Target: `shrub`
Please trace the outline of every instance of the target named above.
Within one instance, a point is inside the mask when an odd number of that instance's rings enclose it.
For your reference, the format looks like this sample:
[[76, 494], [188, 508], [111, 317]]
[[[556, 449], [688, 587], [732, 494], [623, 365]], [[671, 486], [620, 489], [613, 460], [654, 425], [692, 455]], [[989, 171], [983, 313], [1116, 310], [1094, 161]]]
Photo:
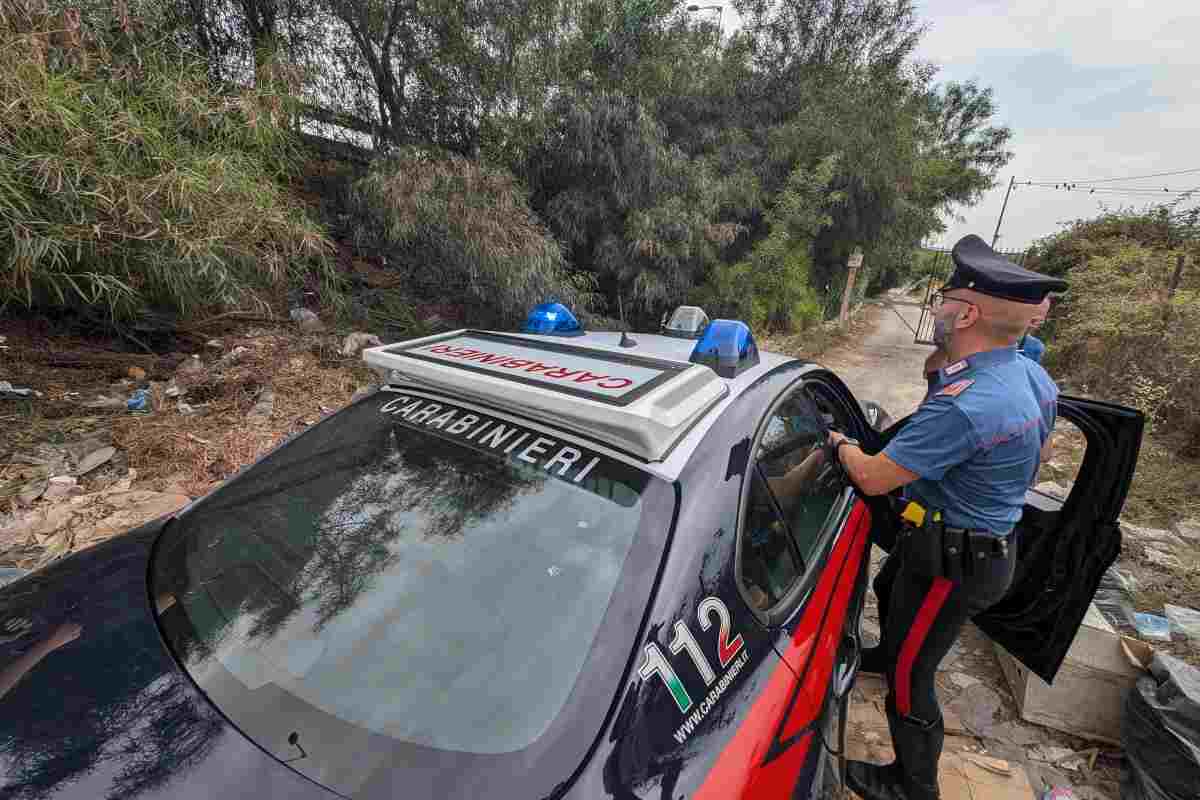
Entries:
[[720, 264], [711, 270], [707, 281], [692, 291], [689, 301], [705, 309], [710, 318], [737, 319], [747, 323], [753, 330], [760, 331], [766, 326], [768, 311], [754, 287], [754, 271], [749, 261], [740, 261], [733, 264]]
[[286, 95], [270, 85], [221, 93], [208, 86], [203, 67], [163, 48], [129, 46], [122, 56], [89, 35], [76, 11], [55, 15], [28, 4], [6, 3], [0, 14], [0, 152], [0, 304], [20, 304], [33, 309], [98, 306], [111, 321], [133, 317], [153, 306], [188, 314], [207, 308], [267, 304], [291, 280], [318, 278], [330, 296], [334, 293], [326, 236], [280, 183], [294, 158]]
[[806, 330], [822, 320], [823, 310], [816, 293], [809, 287], [808, 278], [811, 265], [806, 244], [793, 242], [785, 236], [773, 236], [760, 242], [748, 259], [734, 264], [722, 264], [710, 271], [708, 281], [692, 293], [692, 301], [705, 308], [710, 317], [740, 318], [755, 330], [771, 330], [783, 332]]
[[[784, 332], [807, 329], [821, 321], [826, 312], [810, 281], [814, 270], [811, 254], [813, 237], [831, 223], [830, 208], [843, 201], [845, 194], [829, 189], [839, 160], [837, 155], [827, 157], [809, 168], [797, 167], [789, 174], [786, 183], [766, 217], [771, 229], [767, 236], [756, 243], [746, 259], [731, 265], [722, 264], [710, 270], [709, 278], [692, 296], [710, 312], [741, 319], [755, 328]], [[860, 294], [865, 288], [865, 280], [857, 287]]]
[[[1089, 257], [1077, 261], [1066, 271], [1071, 290], [1052, 312], [1047, 365], [1053, 374], [1085, 388], [1088, 394], [1124, 402], [1145, 411], [1151, 424], [1188, 434], [1194, 446], [1200, 444], [1200, 403], [1195, 388], [1200, 382], [1200, 280], [1194, 256], [1181, 249], [1148, 246], [1132, 239], [1105, 242], [1102, 255], [1093, 247]], [[1168, 286], [1180, 255], [1187, 259], [1176, 294], [1168, 300]]]
[[1133, 242], [1155, 249], [1169, 249], [1180, 240], [1181, 231], [1169, 212], [1164, 208], [1147, 213], [1124, 211], [1109, 212], [1093, 219], [1075, 221], [1064, 230], [1039, 240], [1030, 249], [1025, 264], [1028, 268], [1057, 277], [1065, 277], [1070, 270], [1093, 256], [1109, 256], [1126, 244]]
[[914, 251], [905, 247], [873, 247], [866, 253], [864, 294], [870, 296], [877, 296], [910, 280], [914, 272], [916, 256]]
[[533, 305], [552, 297], [584, 312], [594, 304], [593, 283], [588, 276], [570, 271], [559, 246], [531, 212], [524, 192], [513, 175], [502, 169], [458, 157], [410, 148], [375, 164], [351, 189], [351, 213], [356, 247], [377, 253], [409, 277], [410, 287], [418, 296], [448, 298], [467, 305], [468, 319], [474, 324], [511, 325], [521, 321]]

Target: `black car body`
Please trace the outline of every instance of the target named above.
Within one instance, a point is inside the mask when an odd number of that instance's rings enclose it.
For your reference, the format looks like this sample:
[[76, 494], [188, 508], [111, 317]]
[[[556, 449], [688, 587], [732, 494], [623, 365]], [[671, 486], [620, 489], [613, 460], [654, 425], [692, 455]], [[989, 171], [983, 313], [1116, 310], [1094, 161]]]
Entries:
[[[435, 379], [393, 374], [391, 385], [317, 424], [183, 511], [61, 561], [0, 590], [0, 783], [12, 798], [529, 798], [770, 798], [835, 796], [844, 707], [857, 669], [872, 508], [820, 454], [831, 426], [880, 449], [884, 442], [838, 377], [814, 365], [764, 353], [722, 384], [710, 405], [683, 422], [656, 461], [612, 444], [621, 434], [556, 422], [554, 413], [521, 413], [521, 403], [494, 392], [472, 393]], [[1143, 421], [1130, 409], [1063, 397], [1059, 410], [1088, 436], [1087, 459], [1066, 502], [1031, 493], [1020, 533], [1021, 562], [1012, 593], [978, 620], [982, 628], [1038, 674], [1051, 680], [1120, 541], [1116, 520], [1134, 469]], [[488, 336], [561, 355], [657, 366], [684, 382], [690, 341], [642, 335], [630, 353], [616, 349], [614, 334], [593, 334], [563, 346], [546, 337]], [[770, 479], [798, 464], [815, 465], [798, 500], [781, 501]]]

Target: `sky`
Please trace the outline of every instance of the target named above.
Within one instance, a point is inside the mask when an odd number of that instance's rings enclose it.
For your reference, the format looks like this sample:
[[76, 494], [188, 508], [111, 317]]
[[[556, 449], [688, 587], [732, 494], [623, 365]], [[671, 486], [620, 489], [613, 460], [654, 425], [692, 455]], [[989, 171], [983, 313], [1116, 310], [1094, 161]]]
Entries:
[[[1113, 3], [1084, 0], [1027, 0], [1011, 3], [988, 0], [918, 0], [920, 17], [931, 26], [918, 51], [918, 58], [943, 66], [938, 80], [975, 80], [994, 89], [998, 122], [1011, 127], [1013, 159], [998, 175], [998, 185], [972, 208], [962, 208], [934, 244], [949, 246], [962, 236], [974, 232], [991, 241], [1010, 176], [1036, 182], [1081, 181], [1200, 169], [1200, 46], [1200, 15], [1189, 0]], [[1099, 194], [1021, 187], [1013, 192], [1004, 216], [998, 248], [1020, 250], [1039, 237], [1061, 230], [1061, 222], [1094, 216], [1101, 212]], [[1200, 170], [1189, 174], [1108, 184], [1187, 190], [1200, 186]], [[1107, 193], [1106, 206], [1143, 205], [1146, 199]]]

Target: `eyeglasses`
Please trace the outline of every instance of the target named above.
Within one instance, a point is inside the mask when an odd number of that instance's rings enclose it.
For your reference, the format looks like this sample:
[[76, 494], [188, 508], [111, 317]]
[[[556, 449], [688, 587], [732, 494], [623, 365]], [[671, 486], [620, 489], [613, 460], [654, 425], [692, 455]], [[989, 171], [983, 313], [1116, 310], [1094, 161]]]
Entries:
[[943, 292], [938, 291], [931, 296], [930, 303], [932, 310], [937, 310], [941, 308], [945, 302], [957, 302], [977, 307], [977, 305], [965, 299], [961, 298], [948, 296]]

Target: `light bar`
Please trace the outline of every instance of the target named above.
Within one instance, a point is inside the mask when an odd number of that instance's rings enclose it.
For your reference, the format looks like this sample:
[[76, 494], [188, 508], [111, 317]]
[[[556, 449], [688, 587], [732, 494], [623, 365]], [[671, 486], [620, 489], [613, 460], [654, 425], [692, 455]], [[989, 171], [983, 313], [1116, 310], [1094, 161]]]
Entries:
[[728, 393], [728, 387], [709, 369], [686, 362], [646, 356], [615, 347], [548, 341], [537, 337], [470, 330], [457, 331], [362, 351], [365, 362], [383, 371], [389, 385], [410, 382], [439, 388], [452, 396], [475, 400], [569, 429], [651, 461], [662, 460], [701, 415]]

